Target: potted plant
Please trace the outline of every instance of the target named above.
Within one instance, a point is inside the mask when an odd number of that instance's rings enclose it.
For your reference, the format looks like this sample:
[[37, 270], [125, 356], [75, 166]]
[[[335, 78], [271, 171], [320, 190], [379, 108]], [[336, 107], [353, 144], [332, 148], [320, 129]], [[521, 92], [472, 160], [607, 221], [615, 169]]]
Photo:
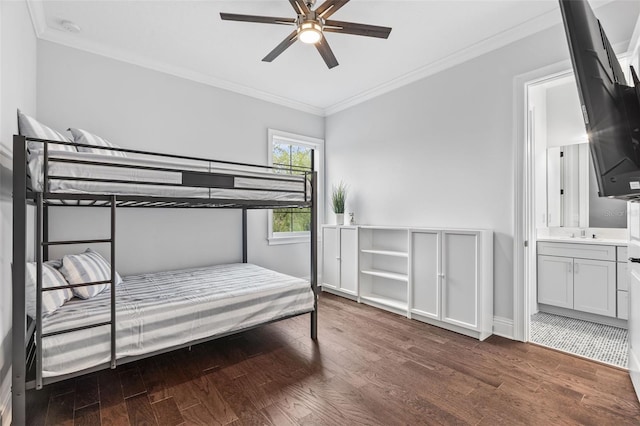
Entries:
[[331, 197], [333, 211], [336, 217], [336, 224], [341, 226], [344, 222], [345, 202], [346, 201], [347, 189], [346, 185], [342, 181], [337, 185], [333, 185], [332, 194], [332, 199]]

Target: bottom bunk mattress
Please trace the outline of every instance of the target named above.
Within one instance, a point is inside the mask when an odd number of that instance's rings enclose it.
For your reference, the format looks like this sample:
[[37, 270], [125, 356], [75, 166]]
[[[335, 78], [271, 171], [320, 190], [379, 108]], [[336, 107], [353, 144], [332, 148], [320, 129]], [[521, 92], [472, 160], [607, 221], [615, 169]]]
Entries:
[[[288, 316], [313, 311], [314, 297], [308, 281], [293, 277], [250, 264], [227, 264], [201, 268], [128, 276], [116, 288], [117, 359], [142, 355], [185, 344], [194, 341], [239, 330]], [[43, 377], [59, 376], [110, 362], [110, 326], [107, 325], [43, 338]], [[108, 321], [110, 317], [110, 289], [88, 300], [74, 299], [43, 319], [43, 332], [48, 333]]]

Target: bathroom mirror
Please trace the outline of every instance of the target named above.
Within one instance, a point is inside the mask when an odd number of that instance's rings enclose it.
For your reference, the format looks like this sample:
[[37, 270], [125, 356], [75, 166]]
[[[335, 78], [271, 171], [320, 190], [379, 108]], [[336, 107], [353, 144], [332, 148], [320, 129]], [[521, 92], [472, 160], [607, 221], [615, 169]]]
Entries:
[[627, 223], [626, 201], [599, 197], [595, 174], [589, 151], [588, 143], [577, 144], [553, 147], [547, 148], [547, 217], [549, 227], [612, 228], [627, 228]]

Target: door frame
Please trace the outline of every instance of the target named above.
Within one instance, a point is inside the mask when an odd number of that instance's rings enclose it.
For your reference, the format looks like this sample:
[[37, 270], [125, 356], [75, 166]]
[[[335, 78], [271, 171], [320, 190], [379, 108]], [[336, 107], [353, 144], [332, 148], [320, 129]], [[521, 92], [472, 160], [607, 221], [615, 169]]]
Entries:
[[[534, 137], [531, 126], [532, 113], [529, 108], [529, 87], [561, 78], [573, 72], [571, 61], [568, 59], [533, 71], [516, 76], [513, 83], [514, 105], [513, 115], [515, 148], [514, 153], [514, 210], [514, 234], [513, 263], [514, 267], [513, 308], [513, 339], [528, 342], [530, 334], [530, 317], [532, 313], [532, 303], [535, 299], [536, 279], [535, 214]], [[626, 60], [632, 63], [633, 56], [629, 51], [616, 56], [620, 59]], [[619, 45], [614, 46], [614, 50], [623, 50], [623, 46]]]
[[513, 298], [514, 302], [513, 311], [513, 339], [528, 342], [530, 335], [530, 322], [532, 293], [535, 288], [536, 272], [535, 228], [534, 153], [534, 141], [531, 126], [531, 112], [529, 108], [529, 87], [562, 77], [573, 69], [569, 59], [533, 71], [516, 76], [513, 83], [514, 105], [513, 113], [514, 131], [513, 138], [515, 142], [513, 170], [514, 182], [514, 249], [513, 253], [514, 277]]

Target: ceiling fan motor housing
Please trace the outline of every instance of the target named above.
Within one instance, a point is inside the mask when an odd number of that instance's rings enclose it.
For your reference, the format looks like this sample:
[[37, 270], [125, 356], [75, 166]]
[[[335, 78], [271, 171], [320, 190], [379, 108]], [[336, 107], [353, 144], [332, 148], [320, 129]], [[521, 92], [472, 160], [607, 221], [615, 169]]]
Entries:
[[320, 26], [319, 30], [321, 31], [324, 26], [324, 20], [320, 17], [313, 10], [311, 12], [305, 15], [301, 14], [297, 16], [296, 25], [300, 28], [303, 24], [308, 23], [313, 23]]

